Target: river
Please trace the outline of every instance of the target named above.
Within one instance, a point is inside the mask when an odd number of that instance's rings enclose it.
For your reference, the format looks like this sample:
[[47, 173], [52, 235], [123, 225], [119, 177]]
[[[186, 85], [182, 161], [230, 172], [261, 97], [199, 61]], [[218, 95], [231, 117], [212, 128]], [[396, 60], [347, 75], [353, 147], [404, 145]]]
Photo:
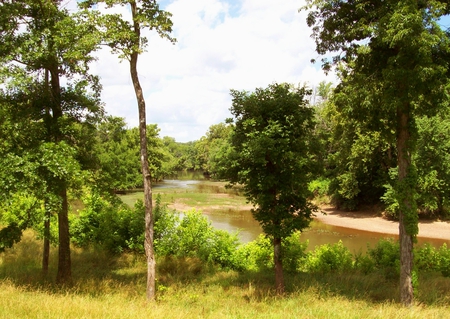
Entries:
[[[309, 228], [303, 231], [301, 236], [302, 240], [309, 241], [308, 249], [312, 250], [317, 246], [336, 243], [341, 240], [346, 247], [353, 253], [366, 252], [368, 245], [373, 248], [381, 238], [397, 238], [395, 236], [329, 225], [323, 223], [314, 219]], [[239, 231], [239, 239], [243, 242], [248, 242], [257, 238], [262, 232], [260, 225], [253, 217], [249, 210], [242, 210], [238, 211], [230, 210], [226, 211], [214, 210], [205, 214], [211, 222], [213, 227], [231, 232]], [[213, 187], [210, 182], [207, 186], [202, 180], [196, 180], [183, 179], [179, 180], [165, 180], [154, 185], [155, 191], [162, 188], [172, 188], [181, 189]], [[419, 238], [419, 244], [427, 242], [437, 247], [441, 246], [446, 241], [435, 239], [425, 239]]]

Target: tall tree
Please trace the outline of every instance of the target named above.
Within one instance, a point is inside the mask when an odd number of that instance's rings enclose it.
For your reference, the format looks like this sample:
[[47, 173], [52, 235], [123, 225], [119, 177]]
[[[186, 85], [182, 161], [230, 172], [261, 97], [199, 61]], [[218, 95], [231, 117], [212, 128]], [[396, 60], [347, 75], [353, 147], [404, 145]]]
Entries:
[[365, 117], [374, 121], [374, 125], [383, 125], [387, 130], [394, 131], [397, 151], [398, 180], [394, 188], [399, 209], [400, 258], [401, 262], [400, 281], [400, 300], [406, 306], [412, 305], [413, 299], [412, 272], [412, 249], [418, 230], [418, 218], [415, 194], [416, 170], [411, 160], [411, 155], [414, 151], [417, 131], [415, 120], [417, 116], [435, 114], [447, 94], [450, 46], [449, 36], [438, 24], [438, 19], [449, 12], [449, 1], [429, 0], [350, 1], [340, 0], [309, 0], [307, 8], [311, 9], [307, 19], [308, 25], [313, 28], [313, 37], [316, 42], [316, 51], [320, 54], [338, 52], [331, 62], [326, 59], [322, 59], [324, 69], [329, 70], [333, 64], [343, 64], [345, 69], [344, 77], [346, 81], [340, 87], [350, 84], [355, 88], [360, 87], [367, 95], [360, 94], [354, 102], [351, 112], [358, 118]]
[[99, 18], [100, 27], [106, 27], [105, 37], [105, 41], [111, 48], [113, 52], [118, 53], [121, 59], [127, 59], [130, 64], [130, 73], [138, 104], [139, 118], [140, 144], [140, 151], [141, 167], [144, 183], [145, 226], [145, 249], [147, 257], [147, 299], [151, 300], [155, 298], [155, 285], [156, 265], [153, 246], [153, 225], [151, 175], [148, 162], [146, 111], [145, 101], [137, 70], [138, 57], [143, 51], [147, 43], [147, 39], [141, 35], [141, 31], [147, 28], [151, 30], [156, 30], [161, 37], [166, 38], [170, 41], [175, 42], [175, 39], [169, 36], [172, 30], [171, 13], [159, 9], [159, 6], [155, 0], [144, 0], [140, 1], [130, 0], [86, 0], [79, 2], [80, 7], [88, 9], [103, 3], [109, 8], [116, 6], [125, 6], [129, 8], [131, 12], [131, 23], [118, 14], [105, 14]]
[[283, 276], [282, 255], [282, 240], [296, 230], [301, 230], [308, 226], [312, 215], [316, 208], [309, 200], [308, 183], [315, 169], [314, 158], [312, 151], [314, 148], [312, 135], [314, 124], [314, 110], [308, 106], [305, 97], [308, 91], [304, 88], [295, 88], [287, 84], [273, 84], [265, 89], [258, 88], [252, 93], [231, 90], [232, 102], [231, 112], [234, 116], [235, 128], [231, 140], [234, 151], [231, 156], [232, 163], [227, 172], [227, 176], [232, 184], [238, 183], [243, 185], [246, 198], [256, 207], [252, 211], [254, 217], [261, 225], [264, 231], [273, 240], [276, 289], [278, 293], [283, 293], [285, 288]]
[[[95, 31], [90, 23], [70, 14], [61, 7], [61, 1], [53, 0], [42, 0], [38, 1], [26, 0], [10, 1], [6, 0], [1, 2], [2, 16], [0, 20], [0, 39], [3, 44], [0, 50], [1, 73], [10, 100], [16, 100], [16, 105], [25, 111], [35, 109], [30, 113], [39, 116], [30, 120], [43, 121], [45, 129], [44, 145], [42, 149], [47, 156], [41, 159], [47, 159], [48, 176], [46, 175], [49, 191], [59, 199], [57, 205], [50, 205], [57, 211], [59, 235], [59, 252], [57, 282], [62, 284], [71, 282], [71, 267], [69, 233], [67, 192], [69, 182], [61, 169], [57, 170], [60, 161], [71, 152], [67, 146], [72, 143], [70, 123], [89, 118], [92, 113], [98, 110], [99, 85], [97, 79], [88, 73], [88, 63], [93, 60], [91, 53], [98, 44]], [[20, 83], [34, 83], [32, 91]], [[35, 92], [36, 83], [40, 83], [40, 89]]]

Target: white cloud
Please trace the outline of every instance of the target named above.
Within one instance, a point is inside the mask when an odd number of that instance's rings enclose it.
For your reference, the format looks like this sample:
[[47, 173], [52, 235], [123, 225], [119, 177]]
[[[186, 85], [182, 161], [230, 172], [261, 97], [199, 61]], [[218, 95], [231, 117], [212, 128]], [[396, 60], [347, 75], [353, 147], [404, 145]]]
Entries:
[[[147, 123], [157, 123], [161, 130], [161, 136], [172, 136], [178, 141], [188, 141], [198, 139], [205, 134], [210, 125], [219, 123], [229, 117], [229, 107], [231, 106], [230, 89], [253, 91], [257, 87], [264, 87], [273, 82], [308, 83], [314, 85], [323, 80], [334, 81], [332, 77], [325, 77], [319, 65], [311, 65], [310, 60], [317, 57], [313, 41], [310, 37], [311, 31], [306, 24], [306, 13], [297, 11], [303, 5], [302, 1], [294, 0], [275, 1], [271, 0], [166, 0], [161, 2], [161, 8], [173, 14], [173, 35], [178, 41], [174, 46], [165, 39], [160, 39], [156, 33], [145, 33], [149, 39], [148, 51], [139, 57], [138, 69], [147, 104]], [[112, 56], [107, 49], [98, 53], [99, 59], [92, 67], [92, 71], [100, 75], [104, 89], [102, 96], [109, 114], [124, 117], [130, 126], [137, 126], [137, 106], [129, 74], [129, 66], [127, 60], [119, 64], [117, 56]], [[119, 12], [130, 14], [124, 7]]]

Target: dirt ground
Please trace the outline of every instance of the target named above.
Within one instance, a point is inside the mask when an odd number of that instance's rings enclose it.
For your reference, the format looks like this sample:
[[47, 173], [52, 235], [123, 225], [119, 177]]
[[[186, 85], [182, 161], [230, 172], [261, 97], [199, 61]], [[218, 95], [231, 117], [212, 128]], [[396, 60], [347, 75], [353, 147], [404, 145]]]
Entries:
[[[379, 213], [373, 212], [346, 212], [337, 210], [331, 207], [322, 207], [321, 210], [326, 214], [320, 213], [316, 213], [316, 219], [326, 224], [347, 228], [386, 234], [399, 234], [398, 222], [385, 219], [381, 217]], [[418, 237], [423, 238], [432, 238], [446, 240], [450, 240], [450, 222], [423, 220], [419, 220], [419, 232]]]

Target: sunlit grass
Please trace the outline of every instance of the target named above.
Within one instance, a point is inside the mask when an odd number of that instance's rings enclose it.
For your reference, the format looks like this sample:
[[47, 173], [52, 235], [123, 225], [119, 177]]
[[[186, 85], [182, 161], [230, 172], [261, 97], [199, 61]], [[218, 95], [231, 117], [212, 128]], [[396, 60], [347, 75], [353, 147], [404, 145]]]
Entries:
[[[160, 196], [162, 204], [166, 204], [170, 205], [177, 204], [195, 208], [202, 210], [207, 208], [209, 211], [222, 210], [230, 208], [238, 210], [247, 204], [245, 197], [240, 194], [238, 189], [234, 188], [230, 189], [225, 188], [226, 182], [219, 182], [203, 181], [200, 184], [185, 188], [154, 188], [153, 191], [154, 198], [158, 195]], [[120, 197], [124, 203], [132, 207], [138, 199], [143, 200], [143, 192], [132, 192], [121, 196]]]
[[52, 250], [50, 278], [45, 281], [40, 274], [41, 242], [35, 240], [33, 232], [27, 231], [22, 242], [0, 255], [0, 318], [284, 318], [448, 318], [450, 299], [450, 279], [434, 273], [420, 274], [415, 306], [407, 310], [398, 303], [398, 280], [390, 280], [380, 273], [365, 275], [358, 272], [315, 274], [304, 273], [292, 274], [286, 273], [287, 292], [285, 296], [276, 296], [273, 289], [273, 272], [247, 273], [223, 271], [204, 264], [196, 258], [166, 258], [157, 260], [158, 296], [156, 303], [148, 303], [145, 298], [146, 265], [144, 256], [129, 254], [113, 256], [100, 251], [73, 249], [72, 255], [74, 286], [60, 288], [53, 283], [56, 266], [56, 250]]

